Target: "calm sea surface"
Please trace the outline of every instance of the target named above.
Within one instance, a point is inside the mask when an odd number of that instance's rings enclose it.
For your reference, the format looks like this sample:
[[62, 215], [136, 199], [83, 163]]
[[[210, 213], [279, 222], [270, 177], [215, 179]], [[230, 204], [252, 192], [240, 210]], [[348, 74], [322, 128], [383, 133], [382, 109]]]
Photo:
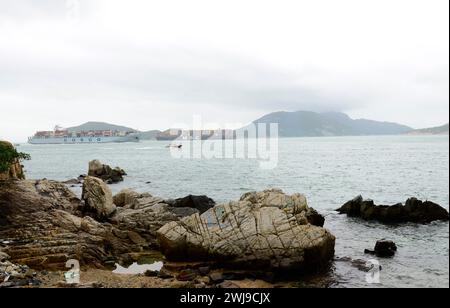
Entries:
[[167, 198], [182, 197], [189, 194], [205, 194], [220, 202], [238, 199], [244, 192], [275, 187], [283, 189], [287, 193], [303, 192], [308, 198], [310, 205], [326, 216], [326, 226], [337, 237], [336, 256], [340, 258], [349, 257], [353, 259], [368, 260], [368, 256], [363, 253], [365, 248], [372, 248], [378, 239], [387, 238], [395, 241], [399, 247], [399, 252], [394, 259], [382, 259], [381, 285], [368, 285], [365, 278], [366, 274], [346, 262], [336, 262], [324, 279], [331, 282], [331, 287], [449, 287], [449, 224], [440, 222], [429, 225], [418, 225], [386, 226], [338, 215], [333, 211], [347, 201], [360, 194], [381, 204], [395, 204], [413, 196], [434, 201], [449, 209], [449, 136], [395, 136], [391, 137], [349, 137], [280, 139], [278, 167], [272, 170], [261, 170], [257, 161], [240, 159], [216, 159], [206, 160], [174, 159], [166, 147], [167, 143], [152, 141], [125, 144], [20, 146], [19, 150], [31, 154], [32, 160], [25, 163], [28, 178], [45, 178], [59, 180], [69, 180], [87, 172], [88, 161], [98, 159], [105, 163], [125, 169], [129, 174], [123, 183], [111, 186], [115, 193], [125, 187]]

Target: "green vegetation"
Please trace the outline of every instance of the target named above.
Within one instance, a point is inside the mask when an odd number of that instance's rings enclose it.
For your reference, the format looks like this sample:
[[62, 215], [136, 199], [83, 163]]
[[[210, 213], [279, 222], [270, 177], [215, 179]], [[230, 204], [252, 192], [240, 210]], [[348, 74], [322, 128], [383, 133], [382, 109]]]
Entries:
[[30, 155], [25, 153], [18, 152], [14, 147], [7, 143], [1, 142], [0, 143], [0, 173], [7, 172], [9, 169], [12, 163], [17, 160], [21, 161], [22, 160], [27, 160], [31, 159]]

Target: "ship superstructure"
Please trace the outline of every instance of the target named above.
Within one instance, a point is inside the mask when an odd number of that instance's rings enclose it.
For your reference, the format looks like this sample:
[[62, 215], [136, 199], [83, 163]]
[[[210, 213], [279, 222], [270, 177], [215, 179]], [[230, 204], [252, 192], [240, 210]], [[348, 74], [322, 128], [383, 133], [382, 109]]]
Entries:
[[53, 131], [37, 131], [34, 136], [29, 138], [28, 142], [31, 144], [73, 144], [96, 143], [110, 143], [133, 142], [140, 142], [139, 134], [133, 131], [102, 130], [80, 131], [72, 131], [56, 126]]

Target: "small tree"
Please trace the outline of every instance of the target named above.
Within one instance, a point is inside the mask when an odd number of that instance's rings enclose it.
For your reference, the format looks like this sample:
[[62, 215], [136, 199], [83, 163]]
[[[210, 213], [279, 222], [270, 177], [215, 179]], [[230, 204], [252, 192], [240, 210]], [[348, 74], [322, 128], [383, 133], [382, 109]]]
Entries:
[[10, 168], [11, 164], [12, 164], [17, 161], [27, 160], [31, 159], [30, 155], [25, 153], [19, 152], [11, 145], [8, 143], [4, 142], [0, 142], [0, 173], [2, 173], [7, 172]]

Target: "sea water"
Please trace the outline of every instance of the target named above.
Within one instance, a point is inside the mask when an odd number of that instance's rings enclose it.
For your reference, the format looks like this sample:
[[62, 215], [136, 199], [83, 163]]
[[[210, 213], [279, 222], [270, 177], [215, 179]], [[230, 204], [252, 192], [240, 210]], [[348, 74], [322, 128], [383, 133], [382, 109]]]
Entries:
[[[326, 216], [326, 226], [336, 237], [336, 258], [348, 261], [336, 261], [322, 279], [329, 287], [449, 287], [449, 223], [438, 222], [427, 225], [408, 224], [397, 226], [387, 226], [374, 222], [368, 222], [336, 214], [334, 210], [359, 194], [374, 200], [378, 204], [394, 204], [412, 197], [433, 201], [449, 209], [449, 136], [374, 136], [370, 137], [334, 137], [279, 139], [277, 168], [267, 170], [261, 169], [258, 161], [250, 159], [182, 159], [174, 158], [166, 142], [144, 141], [140, 143], [69, 145], [20, 145], [20, 151], [31, 154], [32, 160], [24, 163], [27, 178], [65, 180], [87, 173], [88, 162], [94, 158], [113, 166], [119, 166], [127, 171], [128, 175], [123, 183], [110, 186], [114, 192], [128, 188], [166, 198], [183, 197], [190, 194], [207, 195], [219, 203], [238, 199], [245, 192], [276, 187], [283, 189], [287, 193], [302, 193], [306, 195], [310, 205]], [[372, 249], [376, 241], [385, 238], [395, 241], [400, 249], [393, 259], [381, 259], [380, 284], [368, 284], [365, 272], [354, 267], [348, 260], [359, 260], [364, 263], [372, 257], [364, 255], [364, 249]]]

